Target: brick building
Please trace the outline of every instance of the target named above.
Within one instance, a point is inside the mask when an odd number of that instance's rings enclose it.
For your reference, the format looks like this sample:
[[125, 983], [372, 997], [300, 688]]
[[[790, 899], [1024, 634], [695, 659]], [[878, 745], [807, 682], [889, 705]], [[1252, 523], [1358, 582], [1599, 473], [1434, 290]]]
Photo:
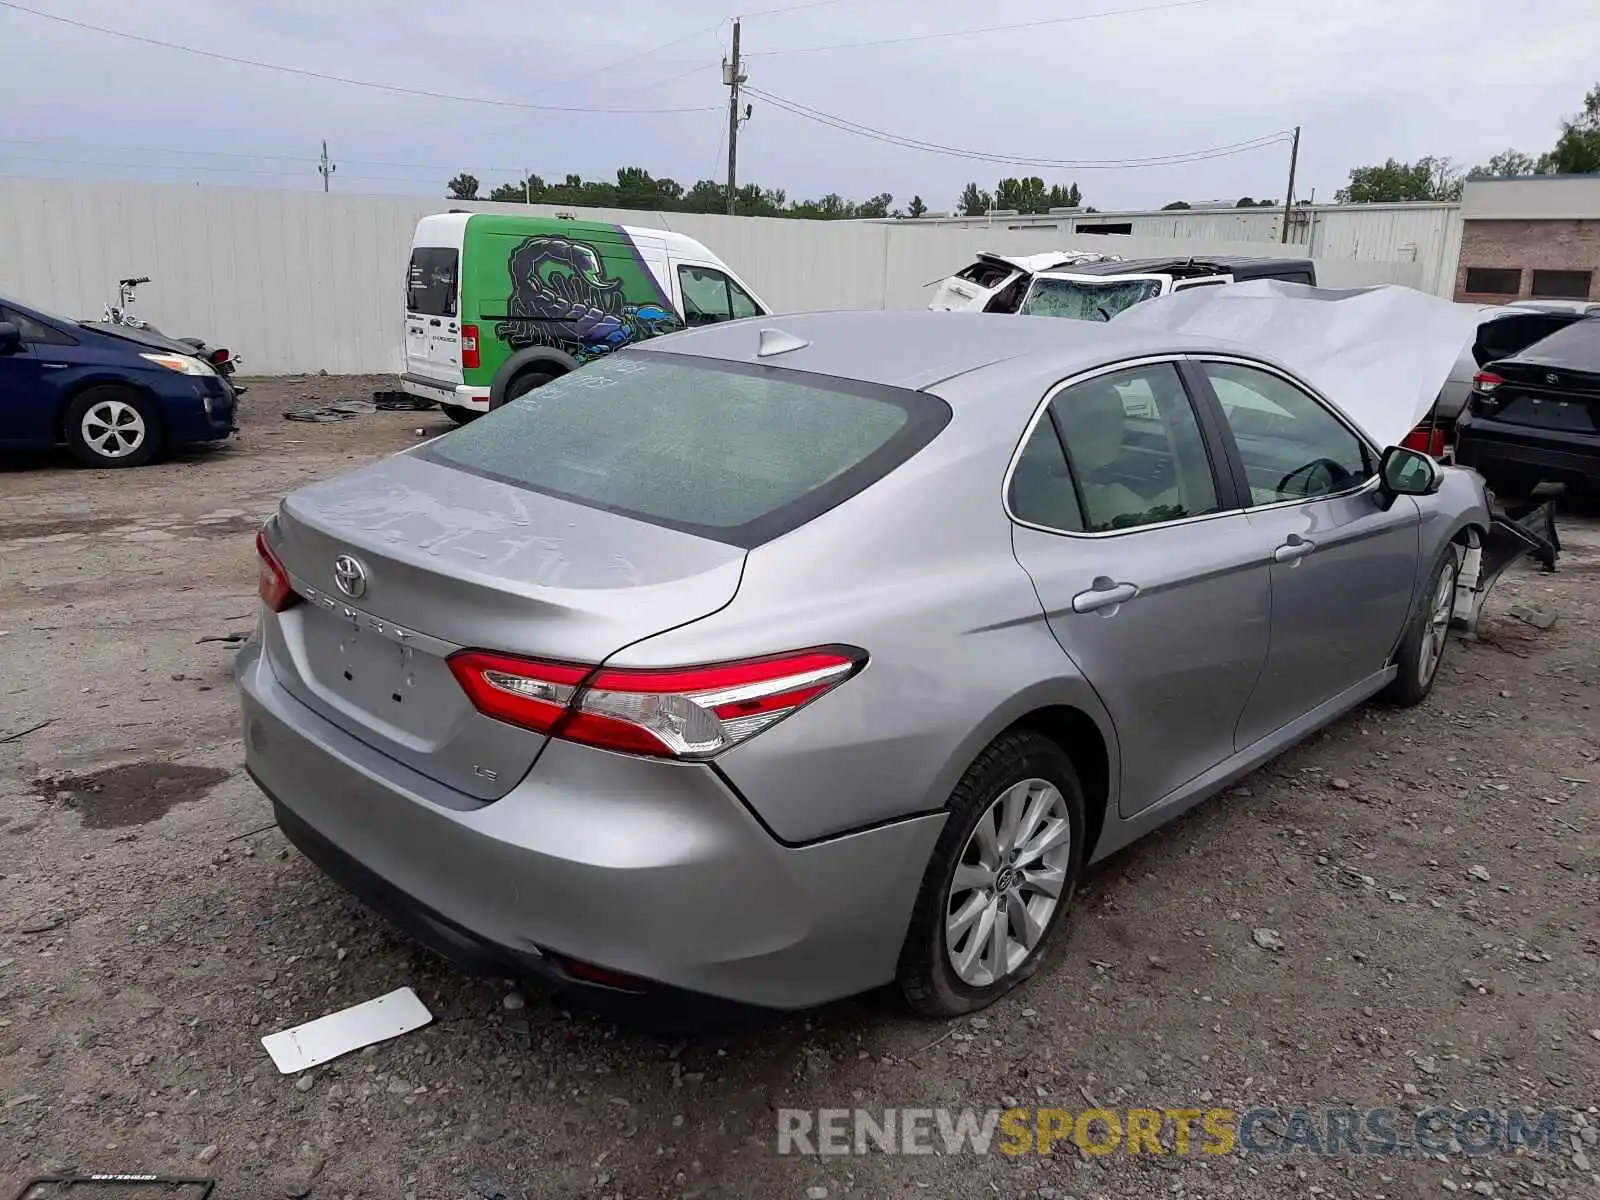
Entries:
[[1467, 182], [1461, 208], [1463, 228], [1455, 295], [1457, 301], [1501, 303], [1516, 299], [1600, 300], [1600, 175], [1527, 177]]

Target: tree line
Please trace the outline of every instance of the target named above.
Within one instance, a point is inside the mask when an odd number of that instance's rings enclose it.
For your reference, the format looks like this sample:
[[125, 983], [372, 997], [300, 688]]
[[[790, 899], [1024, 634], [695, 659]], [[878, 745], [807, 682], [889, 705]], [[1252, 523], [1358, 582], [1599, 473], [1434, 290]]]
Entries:
[[1486, 163], [1464, 170], [1449, 157], [1427, 156], [1407, 164], [1390, 158], [1382, 164], [1352, 169], [1347, 186], [1336, 193], [1337, 203], [1390, 203], [1412, 201], [1459, 201], [1466, 180], [1533, 175], [1571, 175], [1600, 173], [1600, 84], [1587, 93], [1581, 112], [1560, 121], [1560, 134], [1552, 148], [1536, 155], [1510, 148], [1491, 157]]
[[[536, 174], [494, 187], [486, 197], [481, 196], [479, 178], [465, 171], [448, 181], [449, 198], [563, 206], [707, 213], [728, 212], [727, 188], [722, 183], [704, 178], [687, 188], [671, 178], [657, 178], [641, 167], [628, 167], [617, 170], [615, 181], [588, 180], [571, 173], [561, 182], [547, 181]], [[733, 202], [738, 215], [831, 220], [919, 216], [928, 210], [919, 196], [913, 196], [904, 209], [892, 208], [894, 196], [886, 192], [857, 203], [832, 192], [814, 200], [789, 200], [785, 190], [752, 183], [738, 188]]]
[[[466, 171], [447, 181], [448, 198], [565, 206], [706, 213], [728, 212], [726, 185], [706, 178], [687, 188], [671, 178], [656, 178], [641, 166], [618, 169], [615, 181], [587, 180], [573, 173], [560, 182], [548, 181], [537, 174], [493, 187], [486, 196], [480, 195], [481, 181]], [[895, 196], [887, 191], [858, 202], [831, 192], [817, 199], [790, 200], [785, 190], [750, 183], [736, 189], [734, 211], [740, 215], [824, 220], [922, 217], [930, 210], [920, 195], [913, 195], [902, 207], [895, 206]], [[981, 215], [993, 209], [1012, 209], [1020, 213], [1046, 213], [1053, 207], [1079, 207], [1083, 198], [1077, 184], [1048, 186], [1038, 177], [1000, 179], [992, 191], [981, 189], [976, 182], [968, 183], [955, 208], [964, 215]]]

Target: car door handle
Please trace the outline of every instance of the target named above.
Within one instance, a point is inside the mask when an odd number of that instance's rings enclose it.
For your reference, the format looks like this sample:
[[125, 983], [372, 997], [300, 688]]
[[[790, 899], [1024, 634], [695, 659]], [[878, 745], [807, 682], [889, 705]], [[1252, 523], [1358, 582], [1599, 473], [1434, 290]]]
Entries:
[[1274, 561], [1282, 563], [1292, 563], [1297, 562], [1314, 551], [1316, 547], [1315, 543], [1292, 533], [1286, 541], [1275, 548], [1273, 552]]
[[1115, 607], [1137, 596], [1139, 591], [1136, 585], [1129, 583], [1116, 583], [1105, 577], [1095, 579], [1092, 589], [1074, 595], [1072, 602], [1073, 610], [1078, 613], [1088, 613]]

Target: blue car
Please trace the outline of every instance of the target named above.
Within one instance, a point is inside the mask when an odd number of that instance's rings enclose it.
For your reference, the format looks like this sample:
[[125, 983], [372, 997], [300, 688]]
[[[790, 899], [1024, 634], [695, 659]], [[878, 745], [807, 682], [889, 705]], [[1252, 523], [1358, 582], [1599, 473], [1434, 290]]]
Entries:
[[51, 448], [65, 443], [84, 464], [100, 467], [144, 466], [163, 452], [186, 443], [226, 439], [235, 431], [235, 393], [230, 383], [206, 362], [149, 340], [139, 331], [106, 326], [91, 327], [0, 298], [0, 450]]

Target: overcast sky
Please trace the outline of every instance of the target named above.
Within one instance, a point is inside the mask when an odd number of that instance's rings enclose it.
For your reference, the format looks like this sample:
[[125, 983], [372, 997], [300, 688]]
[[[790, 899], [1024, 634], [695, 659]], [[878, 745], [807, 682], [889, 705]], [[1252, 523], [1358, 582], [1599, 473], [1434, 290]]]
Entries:
[[[20, 0], [32, 8], [156, 39], [328, 74], [450, 94], [527, 103], [646, 111], [627, 113], [536, 112], [398, 95], [223, 62], [71, 27], [0, 6], [0, 174], [316, 188], [320, 139], [328, 139], [337, 191], [440, 194], [449, 176], [467, 169], [489, 187], [520, 175], [609, 177], [632, 164], [683, 183], [725, 176], [726, 95], [717, 66], [730, 36], [728, 0], [573, 5], [535, 0], [339, 0]], [[1435, 153], [1470, 165], [1509, 145], [1538, 154], [1600, 78], [1600, 5], [1593, 0], [1527, 0], [1510, 20], [1506, 0], [1220, 0], [1010, 31], [806, 53], [805, 49], [1153, 6], [1158, 0], [837, 0], [742, 21], [750, 84], [808, 107], [911, 138], [991, 153], [1065, 160], [1133, 159], [1219, 146], [1303, 126], [1299, 196], [1330, 200], [1352, 166]], [[1102, 209], [1282, 195], [1289, 162], [1286, 145], [1186, 165], [1114, 170], [1021, 170], [886, 145], [805, 120], [752, 97], [754, 116], [740, 131], [740, 181], [785, 188], [791, 200], [835, 191], [856, 200], [883, 191], [948, 210], [966, 181], [1029, 173], [1081, 185], [1086, 202]], [[801, 1], [750, 0], [751, 14]]]

